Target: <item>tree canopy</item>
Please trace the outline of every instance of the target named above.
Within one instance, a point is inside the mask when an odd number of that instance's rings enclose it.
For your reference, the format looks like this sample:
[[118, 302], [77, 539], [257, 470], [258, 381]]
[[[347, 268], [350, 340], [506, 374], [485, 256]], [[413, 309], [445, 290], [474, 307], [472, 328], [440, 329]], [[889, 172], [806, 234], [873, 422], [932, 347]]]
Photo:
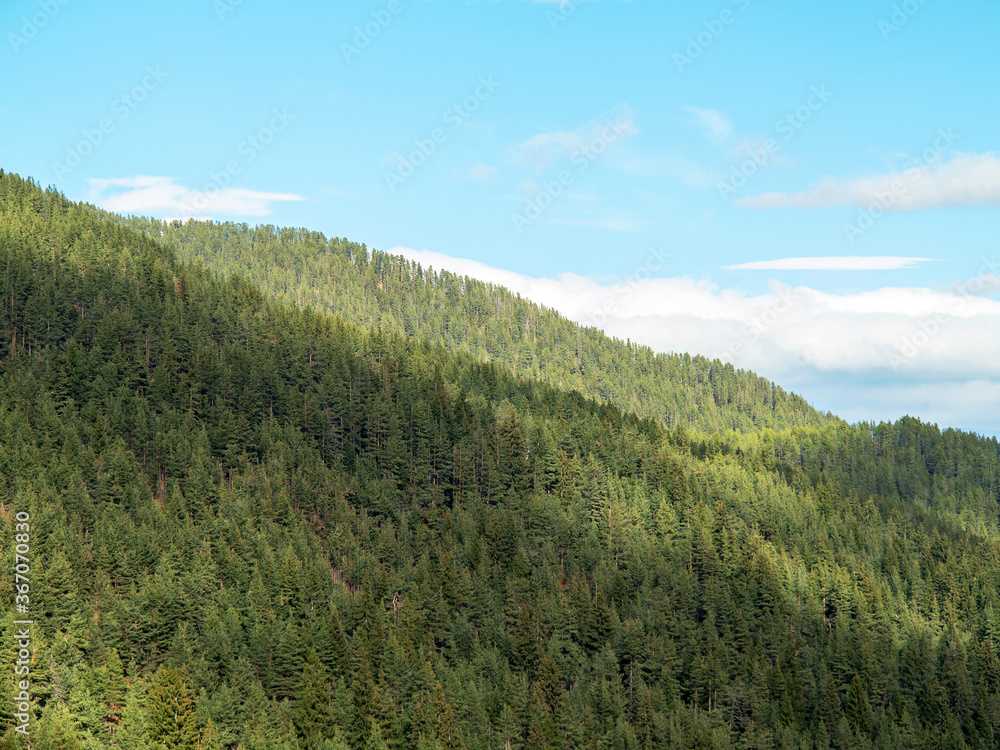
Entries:
[[[495, 288], [469, 292], [452, 308], [472, 333], [451, 340], [429, 329], [399, 330], [402, 314], [379, 324], [296, 303], [231, 267], [189, 258], [151, 223], [112, 217], [0, 171], [0, 530], [13, 541], [15, 512], [30, 511], [33, 557], [33, 747], [392, 748], [921, 748], [996, 747], [1000, 714], [998, 442], [904, 418], [895, 424], [851, 425], [823, 416], [768, 384], [776, 409], [764, 417], [762, 383], [744, 372], [717, 383], [718, 363], [662, 357], [582, 331]], [[466, 306], [485, 293], [508, 302], [511, 317], [534, 308], [530, 334], [552, 351], [553, 373], [573, 359], [565, 331], [579, 335], [579, 358], [622, 374], [615, 394], [557, 378], [469, 348], [478, 335], [492, 340], [500, 315], [476, 324]], [[350, 248], [335, 281], [363, 315], [376, 315], [381, 297], [361, 286], [379, 275]], [[418, 291], [467, 282], [424, 275], [400, 283]], [[14, 544], [0, 545], [7, 590], [13, 589]], [[676, 411], [655, 411], [660, 394], [675, 393]], [[13, 643], [13, 615], [2, 620], [4, 649]], [[245, 237], [296, 233], [258, 227]], [[193, 226], [210, 238], [228, 225]], [[734, 399], [706, 395], [726, 383]]]

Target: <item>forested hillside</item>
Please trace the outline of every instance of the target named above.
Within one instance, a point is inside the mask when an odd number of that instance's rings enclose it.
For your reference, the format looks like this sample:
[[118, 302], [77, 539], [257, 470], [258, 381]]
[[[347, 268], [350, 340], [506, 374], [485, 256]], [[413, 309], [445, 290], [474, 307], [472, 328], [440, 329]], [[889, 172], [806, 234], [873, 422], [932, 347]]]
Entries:
[[288, 304], [328, 313], [365, 328], [428, 338], [454, 351], [468, 352], [479, 360], [503, 364], [516, 374], [580, 393], [671, 425], [682, 424], [705, 431], [817, 425], [829, 422], [831, 416], [819, 414], [802, 399], [749, 372], [737, 371], [730, 365], [691, 355], [658, 355], [647, 347], [612, 339], [595, 328], [585, 328], [497, 286], [431, 269], [341, 238], [328, 238], [307, 230], [192, 221], [168, 224], [129, 216], [123, 224], [164, 240], [183, 261], [198, 261], [219, 273], [241, 273], [265, 292]]
[[[749, 430], [750, 401], [704, 405], [707, 423], [664, 425], [656, 412], [639, 416], [554, 383], [518, 378], [507, 365], [421, 335], [370, 329], [271, 297], [247, 279], [180, 261], [164, 242], [0, 171], [0, 524], [3, 576], [13, 603], [15, 513], [32, 516], [32, 748], [366, 748], [583, 750], [664, 748], [994, 748], [1000, 731], [1000, 555], [996, 442], [907, 420], [888, 426], [805, 420], [790, 396], [776, 429]], [[3, 612], [0, 662], [14, 664], [13, 607]], [[0, 700], [13, 706], [13, 679], [0, 681]], [[744, 428], [704, 434], [708, 425]]]

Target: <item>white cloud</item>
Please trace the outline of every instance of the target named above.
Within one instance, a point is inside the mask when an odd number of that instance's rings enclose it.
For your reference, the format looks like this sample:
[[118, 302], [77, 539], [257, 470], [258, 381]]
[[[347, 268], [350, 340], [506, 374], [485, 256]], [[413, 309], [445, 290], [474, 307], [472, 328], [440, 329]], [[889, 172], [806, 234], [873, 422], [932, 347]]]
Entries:
[[[852, 419], [931, 415], [943, 424], [986, 431], [987, 425], [967, 420], [971, 415], [996, 414], [1000, 409], [984, 412], [969, 405], [979, 392], [983, 408], [1000, 405], [1000, 337], [983, 334], [1000, 329], [1000, 302], [988, 296], [1000, 290], [1000, 259], [987, 262], [968, 281], [941, 288], [888, 287], [854, 294], [830, 294], [804, 286], [791, 288], [773, 282], [768, 292], [756, 295], [688, 278], [659, 278], [605, 284], [567, 272], [555, 278], [536, 278], [437, 253], [395, 247], [391, 252], [432, 267], [496, 283], [585, 325], [596, 325], [612, 336], [639, 342], [663, 352], [687, 352], [720, 358], [794, 388], [819, 406]], [[947, 381], [950, 395], [929, 412], [930, 394]], [[891, 407], [876, 409], [880, 393], [892, 391]], [[873, 410], [862, 414], [854, 406], [865, 403]], [[902, 382], [910, 391], [892, 389]]]
[[478, 164], [469, 171], [469, 178], [476, 182], [486, 182], [497, 175], [497, 170], [492, 166], [484, 164]]
[[725, 156], [729, 163], [734, 166], [740, 165], [748, 159], [756, 161], [762, 166], [772, 166], [783, 169], [789, 169], [795, 166], [794, 160], [780, 150], [780, 144], [775, 148], [775, 139], [769, 135], [760, 135], [754, 136], [740, 135], [737, 143], [728, 149]]
[[727, 141], [733, 137], [733, 125], [730, 119], [722, 113], [716, 110], [706, 109], [690, 106], [685, 106], [683, 110], [692, 115], [692, 121], [704, 130], [707, 138], [713, 143], [718, 145]]
[[625, 173], [643, 177], [656, 176], [668, 176], [678, 178], [683, 184], [697, 188], [710, 188], [728, 174], [722, 170], [704, 168], [696, 162], [686, 157], [679, 148], [662, 155], [643, 155], [626, 153], [627, 148], [615, 156], [615, 166]]
[[939, 160], [932, 164], [915, 165], [902, 171], [856, 179], [840, 180], [829, 178], [818, 185], [803, 191], [792, 193], [773, 192], [736, 200], [736, 206], [749, 209], [802, 208], [822, 208], [846, 204], [865, 206], [880, 205], [887, 210], [902, 211], [920, 210], [956, 206], [1000, 206], [1000, 159], [993, 151], [981, 154], [956, 152], [947, 160]]
[[677, 168], [673, 174], [692, 187], [716, 186], [718, 182], [726, 180], [731, 169], [749, 159], [754, 159], [761, 166], [773, 166], [786, 169], [794, 166], [794, 162], [773, 145], [774, 137], [766, 134], [757, 135], [737, 134], [730, 118], [720, 111], [692, 106], [685, 106], [681, 109], [690, 115], [689, 121], [702, 130], [704, 135], [728, 165], [728, 169], [705, 169], [676, 153], [673, 158]]
[[113, 213], [146, 215], [164, 218], [208, 218], [214, 216], [247, 216], [262, 217], [272, 214], [271, 203], [306, 200], [301, 196], [294, 194], [256, 191], [244, 188], [205, 186], [201, 192], [176, 183], [175, 178], [140, 175], [133, 177], [89, 180], [91, 190], [90, 201]]
[[818, 257], [788, 258], [763, 261], [757, 261], [725, 266], [728, 270], [762, 270], [855, 271], [896, 270], [914, 268], [924, 262], [932, 262], [936, 259], [913, 257], [881, 256], [828, 256]]
[[539, 171], [558, 158], [573, 157], [584, 152], [593, 153], [601, 153], [612, 144], [620, 142], [641, 132], [635, 124], [635, 113], [625, 105], [620, 105], [606, 116], [596, 119], [572, 131], [551, 131], [538, 134], [519, 144], [511, 149], [511, 162], [518, 166], [530, 166]]

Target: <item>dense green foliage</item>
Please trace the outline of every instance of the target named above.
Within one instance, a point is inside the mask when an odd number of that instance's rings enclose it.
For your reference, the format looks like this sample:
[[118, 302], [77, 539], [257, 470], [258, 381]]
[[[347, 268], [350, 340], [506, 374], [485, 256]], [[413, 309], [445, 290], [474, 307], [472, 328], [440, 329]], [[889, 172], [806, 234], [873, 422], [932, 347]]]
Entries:
[[[13, 176], [0, 173], [0, 522], [4, 585], [12, 590], [14, 512], [32, 515], [33, 747], [576, 749], [685, 747], [922, 748], [996, 747], [1000, 725], [1000, 552], [997, 442], [906, 420], [891, 425], [781, 424], [760, 431], [699, 433], [510, 372], [509, 368], [419, 337], [362, 327], [270, 298], [246, 280], [178, 261], [162, 242]], [[3, 614], [3, 664], [12, 664], [12, 613]], [[715, 405], [719, 425], [742, 411]], [[12, 706], [13, 683], [3, 680], [0, 699]]]
[[426, 338], [444, 344], [449, 350], [467, 352], [481, 361], [501, 363], [518, 375], [579, 392], [637, 414], [660, 420], [669, 427], [681, 423], [705, 431], [822, 424], [832, 419], [815, 411], [802, 399], [753, 374], [695, 355], [657, 355], [650, 348], [609, 338], [595, 328], [585, 328], [497, 286], [445, 272], [438, 273], [402, 259], [341, 238], [326, 239], [322, 234], [310, 231], [206, 222], [164, 223], [131, 217], [122, 223], [163, 240], [182, 260], [196, 261], [222, 273], [241, 273], [266, 293], [288, 304], [330, 313], [359, 326]]

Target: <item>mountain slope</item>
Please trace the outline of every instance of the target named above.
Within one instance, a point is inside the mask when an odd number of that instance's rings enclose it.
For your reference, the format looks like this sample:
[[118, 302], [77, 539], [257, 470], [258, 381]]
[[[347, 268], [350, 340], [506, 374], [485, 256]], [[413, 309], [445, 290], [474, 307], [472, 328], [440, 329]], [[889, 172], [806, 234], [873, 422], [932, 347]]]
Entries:
[[[864, 495], [876, 492], [897, 498], [920, 498], [940, 512], [956, 515], [978, 530], [998, 528], [992, 501], [1000, 492], [995, 478], [997, 445], [954, 430], [941, 430], [908, 418], [893, 424], [849, 426], [829, 414], [821, 415], [800, 398], [753, 374], [695, 355], [656, 355], [648, 348], [608, 338], [595, 329], [581, 327], [498, 286], [447, 273], [434, 273], [399, 257], [369, 250], [363, 245], [299, 229], [207, 222], [167, 223], [108, 215], [110, 219], [164, 240], [182, 259], [203, 263], [222, 274], [241, 274], [284, 303], [334, 314], [345, 321], [444, 343], [448, 349], [470, 354], [474, 359], [501, 363], [513, 373], [586, 395], [700, 436], [734, 429], [744, 433], [774, 430], [764, 441], [752, 437], [743, 442], [756, 450], [778, 450], [774, 458], [816, 475], [821, 467], [838, 482]], [[973, 459], [984, 446], [988, 459]]]
[[820, 414], [800, 398], [757, 376], [700, 356], [655, 354], [647, 347], [611, 339], [596, 329], [582, 327], [549, 310], [516, 296], [504, 288], [446, 272], [434, 272], [399, 257], [368, 249], [363, 245], [305, 230], [194, 221], [170, 224], [129, 217], [125, 225], [162, 239], [184, 260], [201, 262], [216, 271], [242, 274], [266, 292], [290, 305], [306, 306], [356, 324], [439, 341], [451, 350], [468, 352], [480, 360], [503, 363], [515, 374], [580, 392], [672, 426], [680, 423], [704, 432], [815, 425], [831, 422], [832, 416]]
[[[278, 303], [246, 281], [179, 262], [166, 246], [11, 175], [0, 174], [0, 488], [0, 529], [13, 540], [15, 512], [31, 513], [34, 747], [181, 747], [310, 748], [995, 747], [1000, 719], [1000, 545], [995, 541], [997, 443], [908, 421], [867, 431], [842, 425], [696, 438], [576, 393], [532, 381], [422, 339], [374, 331]], [[13, 543], [2, 547], [8, 586], [13, 585]], [[14, 630], [10, 613], [2, 623], [8, 658]], [[12, 702], [13, 684], [1, 681], [0, 698]]]

